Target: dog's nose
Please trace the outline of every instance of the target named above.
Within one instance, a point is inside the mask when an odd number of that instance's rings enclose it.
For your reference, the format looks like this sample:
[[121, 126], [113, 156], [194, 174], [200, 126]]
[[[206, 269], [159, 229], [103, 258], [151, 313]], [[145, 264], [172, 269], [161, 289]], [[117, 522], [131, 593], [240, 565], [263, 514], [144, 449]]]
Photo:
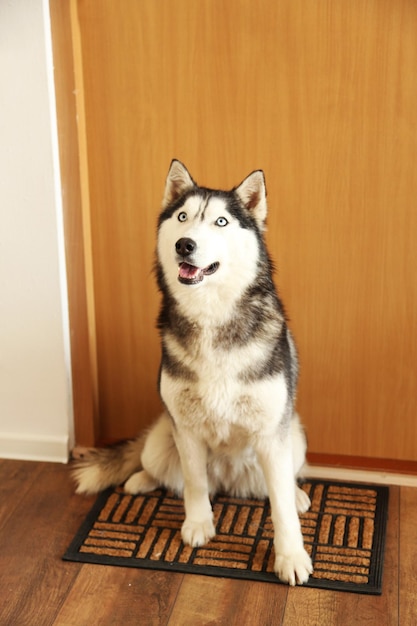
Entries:
[[180, 256], [184, 257], [188, 256], [194, 252], [197, 246], [196, 242], [189, 238], [180, 238], [175, 245], [176, 251]]

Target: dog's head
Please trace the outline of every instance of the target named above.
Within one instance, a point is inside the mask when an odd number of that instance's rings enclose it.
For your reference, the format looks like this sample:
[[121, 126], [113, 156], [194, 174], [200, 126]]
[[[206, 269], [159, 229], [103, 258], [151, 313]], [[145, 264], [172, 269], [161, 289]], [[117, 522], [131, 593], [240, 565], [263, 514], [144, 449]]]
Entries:
[[158, 263], [168, 286], [177, 293], [179, 284], [187, 288], [201, 286], [226, 287], [240, 291], [254, 280], [256, 275], [267, 211], [265, 182], [263, 172], [259, 170], [252, 173], [238, 186], [229, 191], [214, 190], [198, 186], [193, 180], [185, 166], [179, 160], [173, 160], [168, 173], [162, 207], [158, 227]]

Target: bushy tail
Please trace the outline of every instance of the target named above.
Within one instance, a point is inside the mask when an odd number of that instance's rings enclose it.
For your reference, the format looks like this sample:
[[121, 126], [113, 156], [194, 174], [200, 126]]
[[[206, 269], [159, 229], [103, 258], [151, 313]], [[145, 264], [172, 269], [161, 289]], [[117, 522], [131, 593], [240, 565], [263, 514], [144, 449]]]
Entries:
[[135, 472], [141, 469], [141, 456], [145, 440], [144, 435], [136, 439], [127, 441], [108, 448], [92, 448], [79, 450], [74, 455], [75, 459], [73, 463], [72, 476], [77, 484], [76, 493], [83, 494], [93, 494], [110, 487], [122, 484]]

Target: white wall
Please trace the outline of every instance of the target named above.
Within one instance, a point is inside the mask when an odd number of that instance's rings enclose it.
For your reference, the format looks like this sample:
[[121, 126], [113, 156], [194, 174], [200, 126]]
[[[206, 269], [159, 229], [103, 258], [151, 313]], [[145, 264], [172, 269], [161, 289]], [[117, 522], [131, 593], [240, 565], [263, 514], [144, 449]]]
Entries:
[[65, 273], [63, 253], [62, 217], [60, 200], [48, 4], [47, 0], [0, 0], [0, 457], [66, 461], [72, 440], [72, 419]]

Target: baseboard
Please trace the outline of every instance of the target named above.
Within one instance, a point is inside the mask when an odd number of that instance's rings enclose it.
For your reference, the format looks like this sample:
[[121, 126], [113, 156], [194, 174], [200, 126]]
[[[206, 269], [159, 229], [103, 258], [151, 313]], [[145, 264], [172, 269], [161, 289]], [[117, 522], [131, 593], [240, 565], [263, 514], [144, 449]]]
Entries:
[[302, 475], [309, 478], [315, 478], [331, 480], [337, 480], [378, 484], [417, 487], [417, 476], [391, 472], [361, 469], [357, 469], [316, 465], [308, 463], [303, 467]]
[[349, 480], [362, 482], [366, 481], [381, 484], [389, 484], [405, 486], [417, 486], [417, 461], [343, 455], [328, 454], [308, 452], [305, 475], [314, 478]]
[[417, 461], [383, 458], [333, 454], [315, 453], [309, 451], [307, 454], [307, 460], [310, 464], [314, 465], [336, 467], [347, 469], [359, 469], [368, 471], [384, 472], [398, 474], [417, 475]]
[[0, 432], [0, 458], [18, 460], [39, 461], [58, 462], [67, 463], [69, 456], [69, 436], [53, 436], [29, 434], [7, 433]]

